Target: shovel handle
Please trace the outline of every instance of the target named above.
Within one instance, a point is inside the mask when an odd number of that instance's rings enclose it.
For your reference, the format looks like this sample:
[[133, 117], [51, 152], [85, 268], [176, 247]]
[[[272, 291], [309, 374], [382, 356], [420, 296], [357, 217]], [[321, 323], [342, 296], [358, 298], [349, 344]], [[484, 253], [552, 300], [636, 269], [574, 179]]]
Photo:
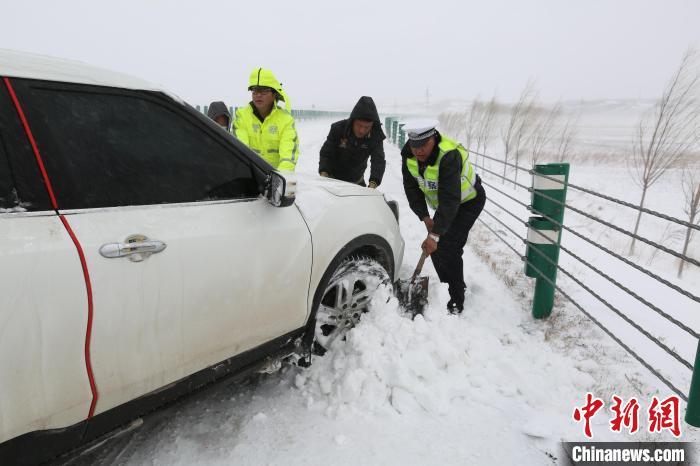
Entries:
[[423, 251], [420, 258], [412, 277], [410, 283], [413, 283], [418, 275], [419, 275], [423, 267], [425, 261], [428, 255], [425, 251]]

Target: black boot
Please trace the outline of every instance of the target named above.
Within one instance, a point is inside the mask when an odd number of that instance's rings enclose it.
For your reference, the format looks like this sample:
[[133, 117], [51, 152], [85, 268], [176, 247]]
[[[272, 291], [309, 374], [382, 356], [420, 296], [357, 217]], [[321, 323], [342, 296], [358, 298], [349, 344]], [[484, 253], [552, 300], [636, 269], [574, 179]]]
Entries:
[[447, 309], [450, 314], [461, 314], [463, 311], [463, 302], [458, 302], [451, 299], [450, 299], [447, 304]]
[[448, 311], [452, 314], [458, 314], [463, 311], [465, 295], [466, 286], [463, 282], [461, 283], [449, 283], [449, 289], [450, 299], [447, 304]]

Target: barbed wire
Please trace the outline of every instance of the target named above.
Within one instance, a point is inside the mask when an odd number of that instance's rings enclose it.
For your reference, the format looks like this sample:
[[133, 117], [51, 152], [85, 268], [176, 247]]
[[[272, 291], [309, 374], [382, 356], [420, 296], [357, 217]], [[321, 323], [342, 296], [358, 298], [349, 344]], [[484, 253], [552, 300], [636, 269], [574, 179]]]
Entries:
[[[601, 302], [626, 322], [653, 342], [680, 363], [692, 371], [693, 366], [681, 357], [671, 349], [632, 320], [626, 315], [593, 290], [562, 267], [555, 261], [550, 258], [542, 251], [537, 248], [529, 248], [542, 256], [549, 264], [554, 266]], [[544, 234], [534, 229], [530, 230], [535, 232], [539, 235], [546, 238]]]
[[[478, 220], [497, 237], [507, 246], [519, 257], [521, 261], [523, 260], [523, 256], [511, 245], [500, 235], [487, 224], [484, 220], [479, 217], [477, 217], [477, 221]], [[488, 211], [484, 210], [482, 211], [488, 213], [491, 215]]]
[[514, 236], [522, 241], [525, 241], [525, 238], [519, 235], [511, 228], [496, 216], [490, 212], [484, 209], [483, 212], [487, 213], [490, 216], [514, 235]]
[[[538, 273], [540, 278], [545, 280], [573, 304], [594, 323], [632, 356], [641, 364], [681, 398], [687, 402], [688, 400], [687, 396], [649, 364], [627, 345], [623, 342], [599, 321], [595, 318], [562, 289], [553, 281], [544, 275], [542, 271], [538, 268], [525, 256], [520, 255], [515, 248], [510, 245], [491, 228], [483, 220], [479, 219], [482, 223], [509, 247], [519, 255], [521, 259], [527, 263], [534, 271]], [[518, 238], [524, 241], [524, 239], [518, 235], [509, 227], [488, 211], [483, 210], [503, 226], [514, 234]], [[547, 259], [552, 261], [542, 252], [534, 248], [532, 249], [541, 254]], [[558, 265], [554, 264], [564, 272]], [[652, 336], [651, 340], [656, 340]], [[676, 354], [671, 352], [672, 356]], [[682, 363], [686, 362], [681, 359]], [[693, 366], [690, 366], [691, 371]]]
[[507, 209], [501, 205], [490, 198], [487, 198], [487, 202], [494, 204], [507, 214], [514, 218], [520, 223], [524, 223], [526, 227], [528, 226], [528, 222], [523, 222], [523, 220], [515, 214], [511, 212]]
[[504, 196], [523, 206], [528, 210], [530, 210], [530, 205], [529, 205], [506, 193], [492, 185], [486, 182], [482, 179], [481, 183], [492, 189], [498, 192]]
[[[540, 212], [533, 212], [552, 222], [557, 226], [573, 234], [599, 249], [611, 255], [626, 264], [658, 281], [673, 290], [700, 304], [700, 297], [686, 290], [679, 286], [674, 284], [658, 275], [640, 266], [634, 262], [616, 253], [610, 249], [590, 239], [547, 215]], [[497, 189], [496, 191], [500, 192], [513, 200], [514, 198]], [[532, 188], [519, 185], [530, 191]], [[532, 207], [527, 204], [527, 208], [532, 212]], [[494, 187], [487, 183], [482, 180], [483, 183], [490, 187]], [[503, 178], [500, 174], [494, 173], [497, 176]], [[519, 202], [524, 205], [524, 202], [516, 201]], [[490, 172], [488, 169], [484, 171]], [[506, 178], [507, 180], [512, 181]]]
[[686, 227], [700, 231], [700, 225], [695, 224], [643, 207], [637, 206], [628, 202], [576, 185], [569, 182], [567, 183], [559, 179], [539, 173], [534, 172], [531, 168], [528, 173], [545, 178], [578, 190], [604, 199], [633, 209], [639, 211], [643, 212]]
[[517, 165], [509, 163], [504, 160], [471, 150], [469, 150], [469, 153], [489, 159], [526, 172], [532, 175], [536, 175], [561, 184], [580, 191], [635, 210], [640, 211], [677, 224], [696, 230], [700, 231], [700, 225], [688, 222], [669, 215], [630, 203], [569, 182], [566, 182], [549, 175], [537, 173], [532, 169], [527, 169]]
[[[555, 241], [547, 237], [538, 231], [534, 229], [532, 229], [551, 244], [559, 247], [564, 251], [627, 293], [669, 321], [696, 338], [700, 339], [700, 334], [687, 326], [655, 305], [639, 295], [602, 271], [564, 246], [560, 245]], [[489, 198], [488, 202], [492, 203], [524, 225], [527, 229], [530, 225], [498, 203]], [[494, 215], [489, 213], [489, 215]]]
[[651, 277], [670, 288], [692, 300], [700, 303], [700, 298], [692, 293], [672, 283], [660, 276], [650, 271], [628, 259], [618, 254], [606, 247], [590, 239], [555, 219], [547, 215], [537, 211], [537, 215], [541, 216], [564, 230], [570, 232], [579, 238], [598, 248], [637, 270]]
[[523, 185], [511, 179], [485, 168], [486, 167], [475, 164], [478, 168], [494, 175], [517, 186], [529, 191], [531, 190], [531, 187]]
[[517, 169], [525, 172], [529, 172], [530, 169], [525, 168], [508, 162], [504, 160], [485, 155], [486, 154], [479, 153], [475, 151], [469, 150], [468, 151], [469, 153], [489, 159]]
[[[547, 195], [539, 191], [534, 193], [536, 196], [540, 196], [557, 204], [565, 207], [577, 213], [626, 235], [636, 239], [656, 248], [673, 256], [700, 267], [700, 262], [693, 258], [689, 257], [665, 247], [646, 238], [638, 235], [599, 218], [594, 215], [587, 213], [560, 200]], [[531, 192], [536, 191], [531, 188], [528, 189]], [[539, 212], [535, 211], [534, 212], [539, 214]]]
[[689, 334], [694, 337], [700, 339], [700, 334], [687, 326], [655, 305], [622, 284], [582, 258], [567, 248], [560, 245], [561, 249], [615, 285], [619, 288], [639, 301]]
[[648, 370], [687, 403], [688, 400], [687, 396], [649, 364], [640, 356], [595, 318], [570, 296], [560, 287], [550, 279], [542, 274], [538, 268], [528, 261], [528, 263], [540, 276], [540, 278], [546, 281], [556, 289], [594, 323], [610, 337], [631, 355]]

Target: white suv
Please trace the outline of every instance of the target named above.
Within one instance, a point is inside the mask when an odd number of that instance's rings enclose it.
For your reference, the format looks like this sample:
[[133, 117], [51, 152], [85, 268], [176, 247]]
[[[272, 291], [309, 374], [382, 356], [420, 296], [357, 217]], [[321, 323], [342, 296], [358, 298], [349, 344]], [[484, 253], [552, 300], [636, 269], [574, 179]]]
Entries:
[[224, 375], [260, 366], [267, 360], [316, 346], [320, 351], [358, 320], [379, 281], [395, 281], [405, 246], [399, 232], [397, 207], [376, 191], [330, 180], [300, 179], [295, 201], [286, 190], [286, 179], [229, 134], [175, 96], [138, 79], [62, 60], [0, 50], [0, 464], [38, 462], [93, 439], [173, 398]]

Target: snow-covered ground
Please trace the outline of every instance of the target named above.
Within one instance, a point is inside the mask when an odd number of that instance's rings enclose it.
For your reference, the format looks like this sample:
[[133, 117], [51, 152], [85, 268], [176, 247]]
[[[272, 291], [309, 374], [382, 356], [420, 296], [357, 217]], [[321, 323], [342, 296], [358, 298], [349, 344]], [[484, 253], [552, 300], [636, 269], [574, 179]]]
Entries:
[[[405, 318], [387, 289], [378, 294], [371, 311], [347, 337], [308, 369], [286, 367], [277, 373], [252, 377], [242, 383], [229, 381], [207, 389], [145, 420], [144, 424], [70, 460], [67, 464], [333, 464], [563, 464], [560, 442], [584, 440], [583, 426], [572, 420], [573, 409], [583, 405], [587, 391], [605, 400], [606, 407], [593, 420], [594, 441], [673, 440], [671, 434], [646, 434], [646, 409], [653, 394], [665, 399], [671, 392], [564, 299], [558, 299], [551, 319], [535, 322], [529, 314], [533, 282], [522, 275], [522, 261], [479, 223], [472, 232], [464, 255], [465, 273], [470, 290], [463, 316], [446, 315], [447, 292], [429, 262], [424, 270], [431, 282], [429, 306], [424, 317]], [[380, 189], [401, 204], [400, 222], [406, 245], [402, 276], [408, 276], [417, 262], [425, 228], [407, 207], [401, 184], [399, 148], [386, 143], [387, 169]], [[603, 179], [596, 163], [572, 169], [572, 181], [633, 202], [634, 195], [622, 169], [606, 168]], [[690, 372], [650, 350], [651, 344], [616, 320], [603, 320], [652, 362], [687, 393]], [[633, 436], [609, 431], [611, 394], [639, 398], [641, 432]], [[330, 120], [298, 122], [303, 154], [297, 171], [310, 174], [317, 172], [318, 152], [326, 136]], [[618, 291], [610, 295], [692, 363], [696, 342], [665, 328], [637, 303], [627, 303]], [[630, 229], [632, 216], [613, 206], [602, 207], [578, 194], [570, 193], [571, 202]], [[700, 306], [691, 302], [672, 302], [671, 312], [694, 328], [700, 328]], [[603, 235], [590, 222], [567, 214], [567, 224], [623, 250], [624, 240]], [[653, 208], [681, 216], [669, 183], [656, 187]], [[648, 257], [643, 250], [637, 260], [672, 278], [675, 262], [663, 257]], [[593, 299], [562, 278], [559, 282], [596, 315], [605, 315]], [[601, 256], [597, 265], [626, 276], [631, 285], [652, 286]], [[596, 276], [562, 254], [562, 263], [593, 283]], [[691, 290], [700, 290], [698, 272], [690, 267], [681, 285]], [[525, 236], [525, 229], [489, 203], [486, 208]], [[700, 438], [694, 429], [683, 423], [682, 441], [694, 441]], [[516, 196], [515, 192], [487, 175], [484, 180]], [[485, 215], [481, 216], [507, 238], [508, 233]], [[648, 291], [668, 308], [667, 296]], [[507, 202], [487, 187], [487, 194], [503, 204]], [[566, 236], [570, 248], [587, 248]], [[655, 241], [664, 232], [651, 228], [649, 234]], [[513, 211], [523, 219], [529, 214], [513, 206]], [[522, 253], [524, 246], [512, 238], [512, 244]]]

